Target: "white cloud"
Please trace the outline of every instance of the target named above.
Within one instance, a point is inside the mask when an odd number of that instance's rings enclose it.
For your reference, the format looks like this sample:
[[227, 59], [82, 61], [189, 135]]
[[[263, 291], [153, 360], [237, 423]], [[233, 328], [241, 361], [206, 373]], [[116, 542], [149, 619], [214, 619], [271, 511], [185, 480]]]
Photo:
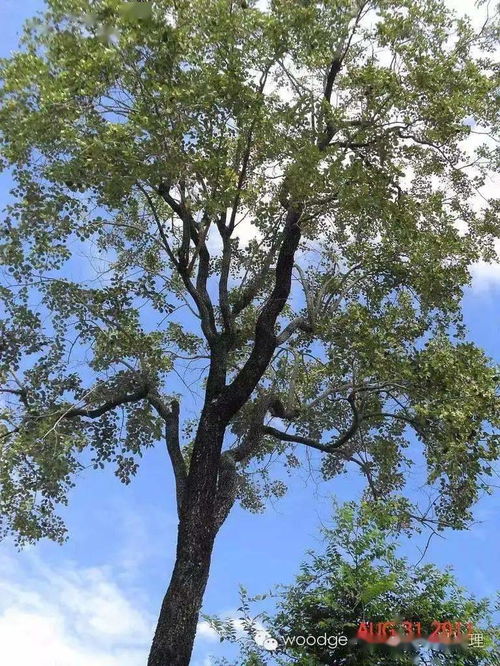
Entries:
[[58, 569], [41, 564], [33, 553], [26, 554], [30, 565], [25, 568], [8, 556], [2, 556], [0, 587], [0, 647], [3, 663], [19, 666], [86, 666], [143, 666], [153, 631], [152, 619], [138, 609], [116, 584], [106, 567], [80, 569], [69, 563]]
[[197, 627], [197, 631], [196, 635], [197, 639], [204, 639], [210, 641], [214, 641], [214, 642], [219, 640], [219, 635], [211, 625], [207, 621], [203, 620], [198, 623]]
[[471, 269], [472, 277], [472, 289], [477, 292], [485, 292], [500, 286], [500, 262], [489, 262], [481, 261], [472, 265]]

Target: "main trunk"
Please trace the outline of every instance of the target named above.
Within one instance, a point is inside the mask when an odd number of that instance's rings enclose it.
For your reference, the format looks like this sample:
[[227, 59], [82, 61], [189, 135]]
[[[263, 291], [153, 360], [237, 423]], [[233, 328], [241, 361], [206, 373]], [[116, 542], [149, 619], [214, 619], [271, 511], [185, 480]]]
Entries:
[[201, 535], [195, 531], [188, 536], [184, 527], [179, 525], [179, 536], [176, 562], [168, 590], [164, 598], [147, 666], [189, 666], [200, 609], [209, 573], [211, 555], [213, 546], [213, 534]]
[[199, 614], [208, 578], [212, 551], [217, 530], [215, 516], [215, 509], [218, 469], [224, 432], [224, 427], [214, 415], [204, 414], [201, 419], [193, 451], [179, 522], [176, 560], [170, 583], [163, 601], [148, 661], [148, 666], [189, 666]]

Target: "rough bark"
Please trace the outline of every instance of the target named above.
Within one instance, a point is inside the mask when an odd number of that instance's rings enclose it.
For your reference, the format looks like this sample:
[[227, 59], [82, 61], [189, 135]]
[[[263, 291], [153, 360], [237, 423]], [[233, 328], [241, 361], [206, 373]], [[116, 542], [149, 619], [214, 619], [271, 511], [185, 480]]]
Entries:
[[190, 662], [199, 614], [208, 577], [214, 541], [219, 526], [217, 519], [217, 485], [220, 463], [220, 454], [226, 426], [209, 406], [202, 415], [195, 442], [180, 513], [175, 567], [162, 606], [147, 666], [187, 666]]

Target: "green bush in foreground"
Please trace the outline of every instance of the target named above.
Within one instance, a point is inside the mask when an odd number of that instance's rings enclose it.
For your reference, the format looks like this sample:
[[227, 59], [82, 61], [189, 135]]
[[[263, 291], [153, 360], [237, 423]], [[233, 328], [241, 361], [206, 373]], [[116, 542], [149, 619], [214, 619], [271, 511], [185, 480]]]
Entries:
[[[324, 529], [325, 547], [321, 553], [310, 553], [294, 583], [279, 588], [275, 612], [252, 615], [253, 604], [265, 597], [249, 598], [243, 589], [239, 618], [226, 621], [210, 618], [212, 625], [223, 638], [240, 643], [242, 656], [235, 664], [247, 666], [260, 666], [264, 664], [298, 664], [302, 666], [320, 666], [442, 664], [461, 666], [475, 666], [499, 663], [499, 633], [493, 629], [494, 604], [489, 599], [477, 599], [460, 586], [450, 569], [443, 571], [431, 563], [413, 567], [406, 558], [398, 556], [396, 541], [398, 530], [395, 518], [390, 515], [390, 506], [381, 510], [376, 504], [365, 503], [359, 508], [352, 502], [336, 508], [334, 528]], [[418, 644], [404, 641], [396, 647], [355, 640], [361, 622], [374, 623], [386, 621], [420, 623], [422, 636], [428, 636], [436, 625], [432, 622], [461, 622], [464, 636], [462, 644], [446, 645], [446, 635], [442, 632], [439, 644], [422, 641]], [[471, 647], [471, 637], [467, 635], [467, 623], [473, 623], [472, 641], [481, 645]], [[275, 639], [279, 645], [275, 651], [265, 648], [273, 645], [266, 637]], [[348, 638], [344, 645], [334, 638], [344, 635]]]

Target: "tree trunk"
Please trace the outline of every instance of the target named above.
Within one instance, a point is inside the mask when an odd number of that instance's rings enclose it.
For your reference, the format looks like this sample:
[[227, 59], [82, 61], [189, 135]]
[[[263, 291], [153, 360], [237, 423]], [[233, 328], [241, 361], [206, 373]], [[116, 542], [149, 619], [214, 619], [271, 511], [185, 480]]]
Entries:
[[186, 534], [187, 530], [180, 526], [176, 561], [170, 584], [163, 601], [157, 626], [148, 661], [148, 666], [189, 666], [200, 609], [209, 573], [210, 562], [214, 539], [212, 535], [207, 536], [194, 532], [189, 538]]
[[148, 661], [148, 666], [189, 666], [199, 614], [208, 578], [213, 547], [218, 525], [215, 516], [218, 472], [225, 425], [220, 422], [217, 415], [206, 413], [201, 416], [180, 513], [176, 560], [170, 583], [163, 601]]

